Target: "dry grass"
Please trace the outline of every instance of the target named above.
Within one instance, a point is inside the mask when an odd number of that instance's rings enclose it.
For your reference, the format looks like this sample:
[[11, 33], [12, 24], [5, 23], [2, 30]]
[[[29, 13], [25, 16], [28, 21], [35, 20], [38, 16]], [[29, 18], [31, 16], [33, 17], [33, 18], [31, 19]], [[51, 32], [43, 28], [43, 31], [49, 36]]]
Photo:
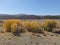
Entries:
[[51, 20], [46, 20], [43, 24], [43, 26], [44, 30], [52, 32], [54, 28], [56, 28], [57, 23], [55, 21]]
[[2, 27], [2, 32], [9, 32], [16, 33], [20, 33], [26, 30], [26, 31], [36, 33], [44, 33], [46, 31], [52, 32], [55, 27], [56, 29], [57, 22], [56, 22], [52, 20], [47, 20], [41, 23], [37, 21], [24, 21], [22, 22], [21, 20], [17, 19], [7, 19], [9, 20], [4, 20]]
[[43, 31], [41, 27], [41, 26], [40, 22], [34, 21], [30, 22], [28, 21], [24, 21], [24, 26], [27, 31], [37, 33], [42, 33]]
[[7, 32], [5, 31], [10, 32], [14, 32], [12, 33], [19, 31], [17, 30], [21, 30], [18, 28], [22, 26], [22, 25], [20, 20], [16, 19], [12, 19], [10, 20], [6, 20], [3, 22], [2, 29], [3, 29], [2, 32]]

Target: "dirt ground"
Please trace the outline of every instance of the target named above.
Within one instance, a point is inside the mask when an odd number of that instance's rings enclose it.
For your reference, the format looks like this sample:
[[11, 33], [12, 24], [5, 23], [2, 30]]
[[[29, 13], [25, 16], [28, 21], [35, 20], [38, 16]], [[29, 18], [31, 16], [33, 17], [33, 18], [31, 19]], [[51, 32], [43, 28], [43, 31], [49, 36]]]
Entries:
[[35, 34], [28, 32], [24, 32], [26, 33], [21, 33], [20, 36], [15, 36], [11, 33], [0, 33], [0, 45], [60, 45], [60, 34], [55, 34], [47, 32], [49, 33], [45, 33], [48, 35], [42, 34]]

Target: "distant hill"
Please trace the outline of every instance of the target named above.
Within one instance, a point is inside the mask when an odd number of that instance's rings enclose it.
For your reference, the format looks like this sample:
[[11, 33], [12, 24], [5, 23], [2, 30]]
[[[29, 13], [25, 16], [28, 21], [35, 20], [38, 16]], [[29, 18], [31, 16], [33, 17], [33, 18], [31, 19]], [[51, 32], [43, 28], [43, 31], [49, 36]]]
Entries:
[[21, 14], [12, 15], [4, 14], [0, 14], [0, 19], [60, 19], [60, 15], [53, 16], [49, 15], [44, 16], [40, 15], [40, 16], [35, 15], [31, 15]]

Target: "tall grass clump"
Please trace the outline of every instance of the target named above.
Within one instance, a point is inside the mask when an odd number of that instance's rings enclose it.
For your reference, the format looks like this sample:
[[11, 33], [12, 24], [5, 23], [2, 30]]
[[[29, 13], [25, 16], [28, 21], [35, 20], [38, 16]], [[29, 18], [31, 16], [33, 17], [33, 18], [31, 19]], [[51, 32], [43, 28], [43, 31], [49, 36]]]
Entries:
[[25, 30], [31, 31], [31, 22], [28, 21], [24, 21], [23, 24], [25, 28]]
[[51, 20], [46, 20], [43, 24], [43, 26], [44, 30], [52, 32], [53, 30], [56, 26], [57, 25], [55, 21]]
[[25, 20], [24, 25], [25, 29], [30, 32], [38, 33], [42, 33], [43, 31], [41, 27], [41, 24], [39, 22], [35, 21], [30, 21], [32, 22], [26, 21]]
[[11, 23], [12, 25], [11, 20], [5, 20], [3, 23], [2, 28], [3, 33], [4, 32], [9, 31], [11, 31]]
[[18, 19], [7, 19], [9, 20], [5, 20], [3, 23], [2, 28], [2, 32], [12, 32], [13, 33], [18, 32], [22, 30], [21, 28], [23, 27], [20, 20]]
[[32, 21], [31, 24], [32, 32], [39, 33], [44, 33], [43, 29], [42, 28], [41, 23], [37, 21]]

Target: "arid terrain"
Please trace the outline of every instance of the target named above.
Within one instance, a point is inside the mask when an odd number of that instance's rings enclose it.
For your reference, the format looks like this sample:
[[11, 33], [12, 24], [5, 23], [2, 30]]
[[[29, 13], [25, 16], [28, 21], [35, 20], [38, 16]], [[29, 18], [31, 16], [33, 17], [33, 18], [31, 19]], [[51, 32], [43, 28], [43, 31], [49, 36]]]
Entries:
[[[7, 32], [3, 33], [2, 34], [0, 30], [0, 45], [60, 45], [60, 34], [56, 33], [49, 32], [45, 31], [45, 34], [33, 33], [27, 31], [23, 33], [20, 33], [19, 36], [16, 36], [11, 33]], [[35, 20], [37, 21], [40, 21], [41, 23], [45, 20], [43, 19], [39, 20]], [[55, 20], [54, 18], [53, 20], [57, 21], [55, 22], [60, 22], [60, 19], [57, 20], [58, 19]], [[33, 21], [35, 19], [31, 20], [33, 19], [29, 20], [27, 21]], [[1, 31], [1, 26], [0, 29]], [[2, 24], [2, 23], [1, 22], [1, 24]]]
[[29, 32], [24, 32], [26, 33], [21, 33], [20, 36], [14, 36], [13, 34], [9, 33], [4, 33], [2, 34], [1, 32], [0, 37], [0, 45], [60, 45], [60, 34], [47, 33], [47, 35], [41, 34], [33, 34]]

